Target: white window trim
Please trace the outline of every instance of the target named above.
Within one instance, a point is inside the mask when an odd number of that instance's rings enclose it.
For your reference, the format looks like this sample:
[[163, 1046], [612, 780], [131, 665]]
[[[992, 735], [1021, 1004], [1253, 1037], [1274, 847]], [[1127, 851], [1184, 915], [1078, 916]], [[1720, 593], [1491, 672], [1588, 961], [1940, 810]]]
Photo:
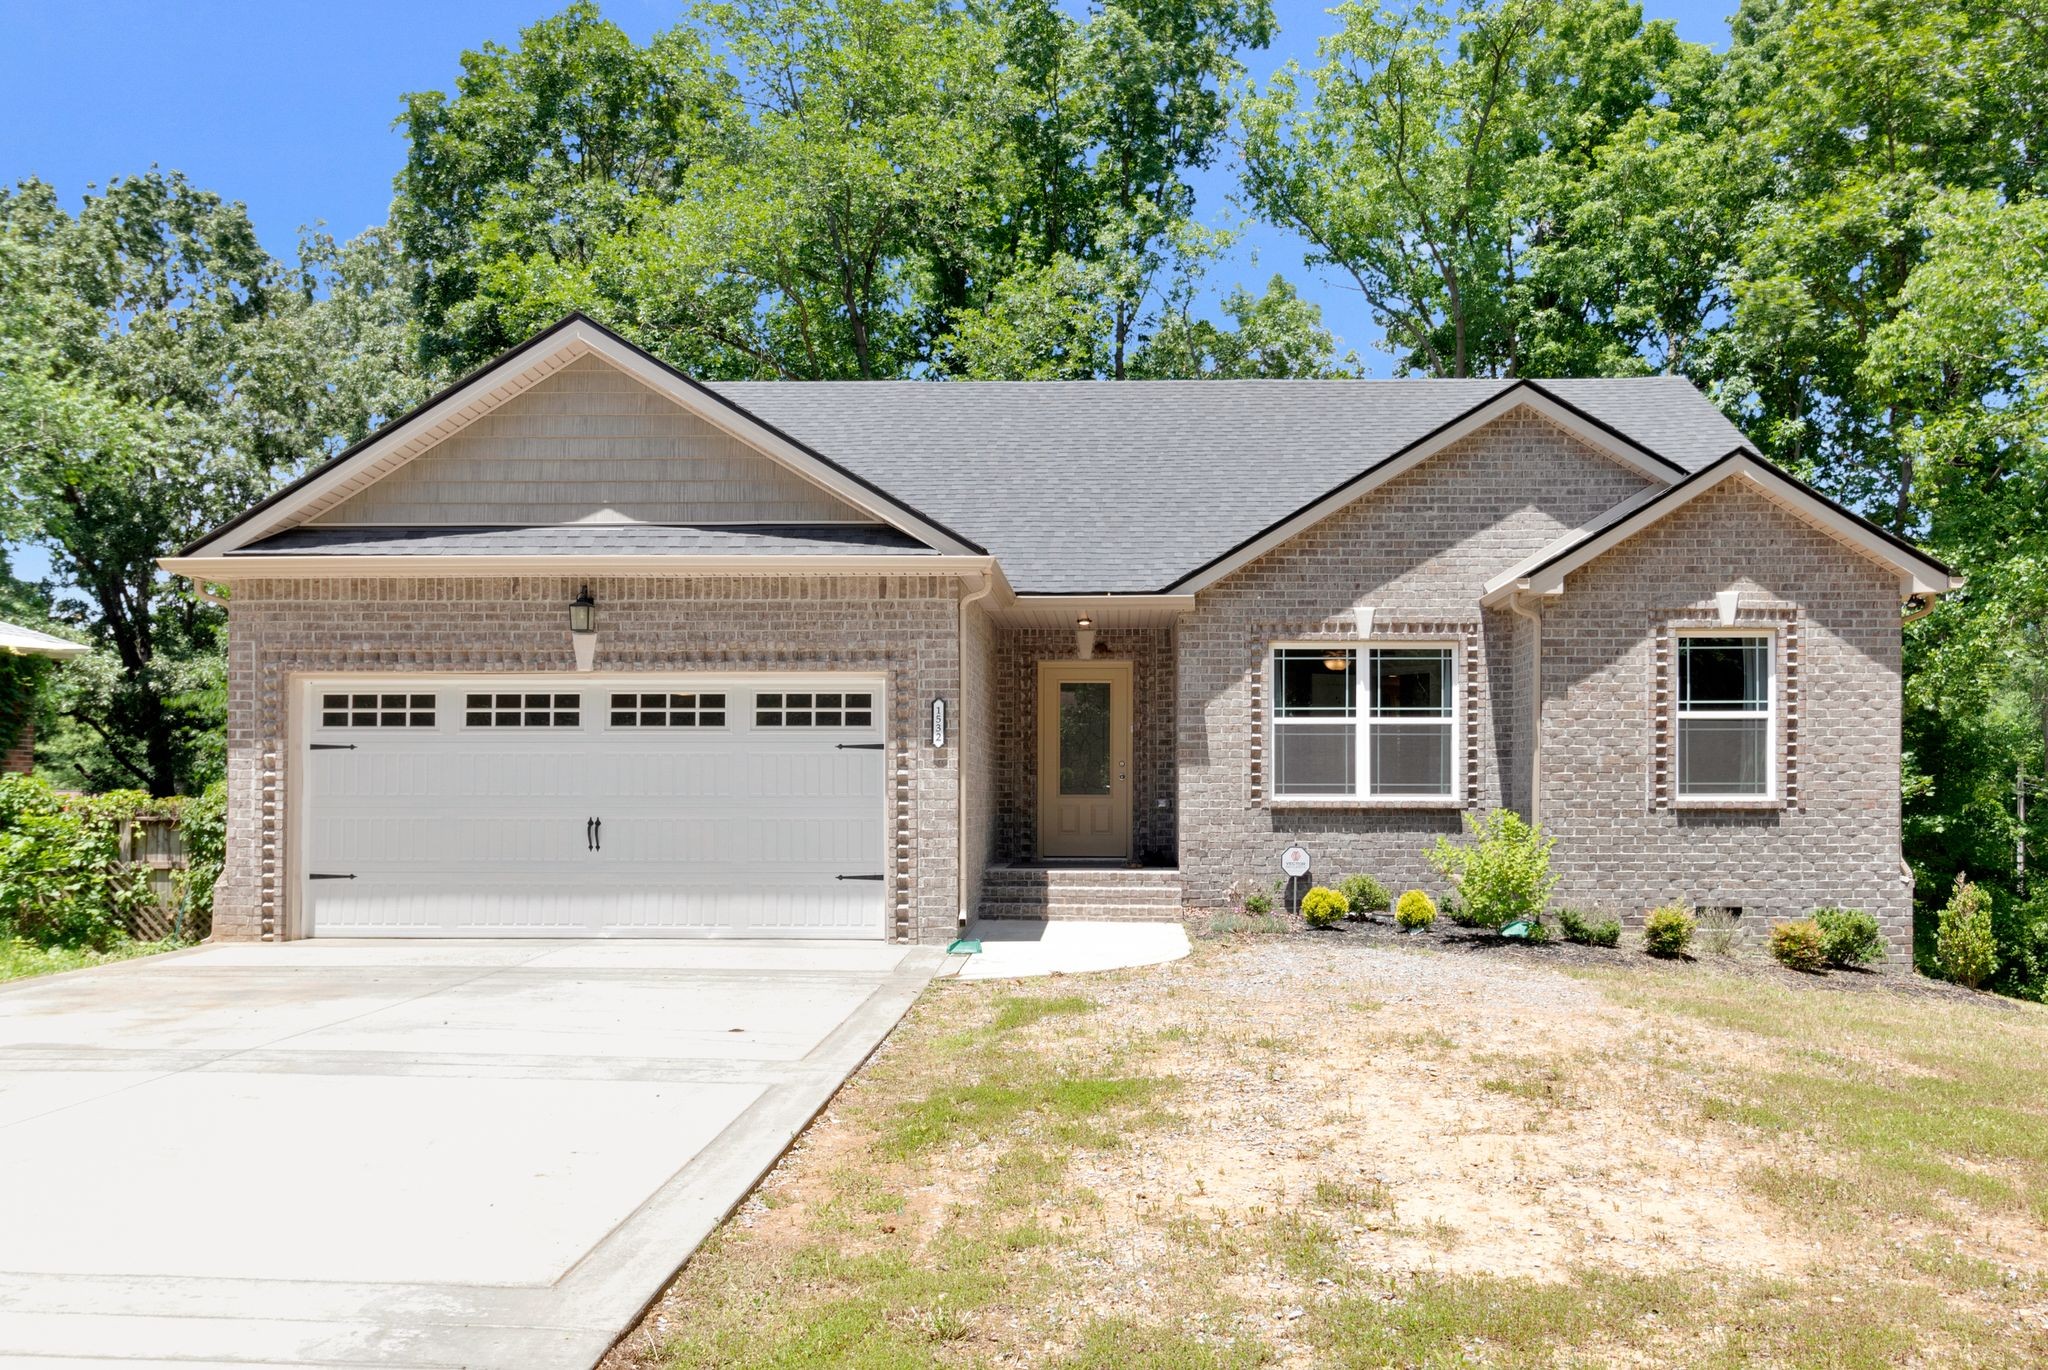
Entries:
[[[1270, 779], [1266, 801], [1274, 807], [1355, 809], [1369, 808], [1455, 809], [1464, 807], [1465, 743], [1463, 643], [1453, 637], [1400, 635], [1364, 638], [1281, 640], [1270, 643], [1266, 652], [1266, 750]], [[1450, 672], [1447, 684], [1451, 707], [1447, 718], [1384, 721], [1389, 727], [1450, 725], [1451, 747], [1451, 788], [1445, 795], [1380, 794], [1369, 791], [1371, 734], [1375, 723], [1370, 714], [1369, 685], [1360, 684], [1354, 691], [1354, 713], [1344, 720], [1354, 725], [1354, 768], [1360, 788], [1347, 795], [1291, 794], [1279, 788], [1278, 731], [1289, 724], [1282, 720], [1278, 658], [1281, 651], [1351, 652], [1356, 676], [1362, 682], [1371, 650], [1442, 650], [1450, 655]], [[1316, 722], [1315, 716], [1303, 716], [1301, 722]]]
[[[1781, 650], [1778, 630], [1772, 627], [1717, 626], [1691, 625], [1672, 629], [1672, 673], [1669, 696], [1672, 713], [1670, 791], [1674, 807], [1698, 809], [1757, 807], [1777, 807], [1780, 802], [1780, 737], [1781, 689], [1779, 681]], [[1755, 794], [1689, 794], [1683, 790], [1685, 733], [1684, 722], [1688, 719], [1755, 719], [1756, 711], [1687, 709], [1682, 701], [1684, 643], [1696, 638], [1760, 638], [1766, 640], [1768, 653], [1765, 675], [1765, 789]]]

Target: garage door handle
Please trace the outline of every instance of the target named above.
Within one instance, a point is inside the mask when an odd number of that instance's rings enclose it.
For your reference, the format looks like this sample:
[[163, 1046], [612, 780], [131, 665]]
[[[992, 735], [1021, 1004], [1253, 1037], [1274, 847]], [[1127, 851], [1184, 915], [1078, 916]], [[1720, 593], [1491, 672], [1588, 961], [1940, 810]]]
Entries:
[[593, 837], [595, 850], [602, 852], [602, 839], [601, 835], [602, 819], [601, 817], [593, 819]]
[[594, 830], [595, 818], [586, 818], [586, 851], [595, 850]]
[[882, 881], [885, 877], [881, 874], [839, 874], [834, 877], [839, 881]]
[[855, 744], [843, 743], [837, 744], [836, 750], [885, 750], [885, 743], [875, 743], [863, 743]]

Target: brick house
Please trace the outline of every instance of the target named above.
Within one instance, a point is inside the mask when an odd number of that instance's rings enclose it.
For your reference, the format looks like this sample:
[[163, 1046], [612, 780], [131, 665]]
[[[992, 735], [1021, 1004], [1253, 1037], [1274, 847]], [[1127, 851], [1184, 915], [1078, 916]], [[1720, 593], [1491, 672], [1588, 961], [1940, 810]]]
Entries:
[[789, 935], [944, 942], [970, 914], [1113, 916], [1220, 904], [1236, 881], [1273, 878], [1280, 849], [1299, 841], [1324, 877], [1355, 870], [1434, 888], [1421, 851], [1469, 813], [1511, 806], [1556, 835], [1561, 899], [1634, 917], [1656, 902], [1735, 907], [1752, 923], [1834, 902], [1869, 908], [1903, 950], [1911, 902], [1899, 855], [1900, 610], [1955, 586], [1948, 569], [1772, 467], [1684, 380], [1097, 383], [696, 383], [580, 315], [569, 317], [163, 563], [230, 591], [230, 858], [215, 899], [217, 937]]

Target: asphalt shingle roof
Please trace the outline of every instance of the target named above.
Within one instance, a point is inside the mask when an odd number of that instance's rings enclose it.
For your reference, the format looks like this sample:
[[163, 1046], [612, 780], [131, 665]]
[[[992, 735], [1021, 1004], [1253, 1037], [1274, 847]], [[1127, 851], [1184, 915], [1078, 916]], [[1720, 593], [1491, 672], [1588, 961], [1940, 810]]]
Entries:
[[483, 528], [471, 527], [296, 527], [264, 538], [229, 554], [238, 558], [280, 555], [393, 556], [657, 555], [771, 553], [781, 555], [938, 555], [932, 549], [896, 529], [877, 525], [807, 525], [683, 526], [642, 524]]
[[[1014, 588], [1025, 593], [1157, 592], [1511, 386], [1513, 380], [1417, 380], [1372, 381], [1018, 382], [726, 382], [708, 388], [997, 556]], [[1544, 389], [1690, 472], [1744, 443], [1742, 435], [1691, 384], [1677, 377], [1542, 381]]]

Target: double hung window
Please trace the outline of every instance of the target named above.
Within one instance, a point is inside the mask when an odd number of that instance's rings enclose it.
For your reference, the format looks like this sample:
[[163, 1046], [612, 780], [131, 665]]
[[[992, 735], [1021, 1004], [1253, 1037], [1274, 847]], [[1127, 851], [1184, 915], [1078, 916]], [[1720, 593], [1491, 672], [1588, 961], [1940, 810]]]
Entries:
[[1453, 649], [1435, 645], [1365, 646], [1282, 646], [1273, 653], [1273, 791], [1276, 798], [1428, 800], [1456, 798], [1456, 718]]
[[1680, 798], [1769, 798], [1773, 794], [1775, 713], [1772, 637], [1762, 633], [1739, 635], [1688, 633], [1677, 637], [1678, 694], [1677, 709], [1677, 793]]

